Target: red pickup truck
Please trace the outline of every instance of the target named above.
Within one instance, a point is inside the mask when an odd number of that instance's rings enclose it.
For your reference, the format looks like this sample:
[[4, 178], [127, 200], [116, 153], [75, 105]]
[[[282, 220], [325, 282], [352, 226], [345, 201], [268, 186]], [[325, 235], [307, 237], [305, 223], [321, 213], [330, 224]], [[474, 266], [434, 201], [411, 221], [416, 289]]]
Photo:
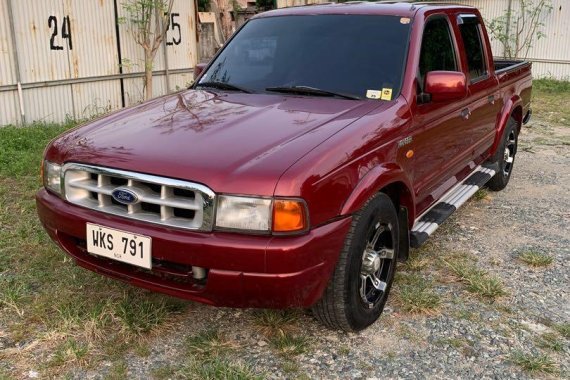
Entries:
[[82, 267], [152, 290], [213, 305], [237, 307], [312, 308], [316, 317], [328, 327], [360, 331], [380, 317], [392, 284], [397, 261], [406, 260], [410, 247], [419, 247], [440, 224], [482, 186], [499, 191], [507, 185], [513, 169], [520, 126], [530, 119], [531, 63], [494, 60], [480, 12], [468, 6], [379, 1], [286, 8], [261, 14], [248, 21], [207, 65], [196, 67], [196, 83], [188, 90], [161, 97], [92, 121], [55, 139], [47, 146], [43, 167], [43, 187], [37, 194], [37, 212], [49, 236]]

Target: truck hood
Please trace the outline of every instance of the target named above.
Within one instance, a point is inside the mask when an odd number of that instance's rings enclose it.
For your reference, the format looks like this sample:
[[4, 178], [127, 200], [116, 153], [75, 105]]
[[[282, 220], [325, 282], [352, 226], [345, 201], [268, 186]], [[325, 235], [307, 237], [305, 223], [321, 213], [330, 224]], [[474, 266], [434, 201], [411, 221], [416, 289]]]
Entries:
[[175, 178], [202, 183], [215, 191], [248, 194], [272, 195], [280, 175], [296, 161], [319, 144], [355, 120], [383, 104], [371, 101], [356, 101], [340, 99], [289, 96], [266, 94], [218, 93], [189, 90], [156, 99], [102, 118], [69, 132], [53, 142], [47, 154], [47, 159], [57, 162], [79, 162]]

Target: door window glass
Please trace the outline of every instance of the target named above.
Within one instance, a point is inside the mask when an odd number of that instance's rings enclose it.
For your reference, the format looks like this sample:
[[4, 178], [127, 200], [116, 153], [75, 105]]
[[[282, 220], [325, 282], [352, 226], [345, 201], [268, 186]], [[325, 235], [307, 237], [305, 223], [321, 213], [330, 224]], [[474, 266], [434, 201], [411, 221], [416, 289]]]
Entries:
[[442, 17], [429, 20], [425, 27], [420, 58], [420, 73], [422, 80], [426, 73], [432, 71], [457, 71], [456, 55], [450, 32], [449, 24], [446, 18]]
[[462, 19], [463, 21], [459, 27], [464, 44], [470, 77], [472, 82], [486, 75], [487, 72], [483, 47], [478, 19], [475, 17], [467, 17]]

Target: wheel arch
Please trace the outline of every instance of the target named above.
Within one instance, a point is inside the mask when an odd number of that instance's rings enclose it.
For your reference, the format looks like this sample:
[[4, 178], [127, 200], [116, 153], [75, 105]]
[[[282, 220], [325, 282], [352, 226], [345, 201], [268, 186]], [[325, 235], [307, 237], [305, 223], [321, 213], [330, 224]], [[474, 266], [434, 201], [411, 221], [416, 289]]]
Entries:
[[508, 100], [505, 104], [501, 113], [498, 117], [496, 129], [496, 134], [494, 142], [492, 147], [490, 156], [493, 157], [496, 155], [498, 147], [500, 146], [501, 140], [505, 129], [511, 117], [515, 119], [517, 123], [517, 132], [521, 133], [520, 132], [522, 126], [523, 116], [523, 100], [517, 94]]
[[415, 200], [410, 182], [400, 167], [394, 163], [387, 165], [379, 165], [368, 172], [359, 182], [343, 205], [341, 211], [341, 215], [347, 215], [352, 214], [357, 211], [376, 193], [381, 192], [389, 196], [397, 210], [401, 207], [406, 207], [408, 211], [408, 227], [412, 226], [415, 216]]

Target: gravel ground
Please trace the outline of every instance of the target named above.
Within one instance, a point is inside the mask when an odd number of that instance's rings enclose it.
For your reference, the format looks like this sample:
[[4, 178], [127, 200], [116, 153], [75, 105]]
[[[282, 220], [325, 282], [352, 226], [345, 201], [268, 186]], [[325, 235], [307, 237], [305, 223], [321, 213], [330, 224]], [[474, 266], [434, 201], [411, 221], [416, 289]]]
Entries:
[[[254, 371], [268, 378], [371, 378], [448, 379], [463, 378], [484, 379], [570, 378], [569, 340], [557, 334], [560, 346], [556, 351], [541, 347], [537, 340], [544, 333], [554, 333], [554, 325], [570, 322], [570, 271], [568, 258], [570, 251], [570, 128], [549, 127], [539, 121], [524, 129], [514, 174], [507, 189], [498, 193], [490, 192], [472, 200], [452, 216], [417, 254], [421, 266], [419, 274], [433, 281], [433, 289], [441, 298], [441, 305], [434, 311], [422, 314], [406, 314], [394, 296], [389, 300], [386, 311], [379, 321], [362, 333], [350, 334], [323, 329], [308, 313], [301, 312], [287, 328], [306, 339], [303, 353], [285, 355], [275, 348], [259, 326], [259, 311], [215, 308], [192, 303], [167, 334], [152, 339], [145, 354], [130, 353], [123, 365], [123, 373], [132, 378], [146, 378], [153, 376], [164, 378], [183, 376], [182, 364], [187, 358], [187, 338], [213, 328], [235, 347], [227, 354], [235, 362], [247, 364]], [[467, 292], [465, 286], [452, 278], [441, 263], [458, 255], [473, 258], [478, 267], [500, 279], [507, 294], [492, 302]], [[555, 371], [549, 374], [525, 371], [511, 360], [514, 351], [547, 355], [555, 362]], [[519, 254], [529, 250], [539, 251], [553, 257], [553, 263], [543, 268], [532, 268], [518, 258]], [[100, 378], [112, 373], [114, 364], [105, 361], [99, 369], [72, 371], [72, 378]], [[395, 287], [396, 293], [400, 285], [397, 280]]]

